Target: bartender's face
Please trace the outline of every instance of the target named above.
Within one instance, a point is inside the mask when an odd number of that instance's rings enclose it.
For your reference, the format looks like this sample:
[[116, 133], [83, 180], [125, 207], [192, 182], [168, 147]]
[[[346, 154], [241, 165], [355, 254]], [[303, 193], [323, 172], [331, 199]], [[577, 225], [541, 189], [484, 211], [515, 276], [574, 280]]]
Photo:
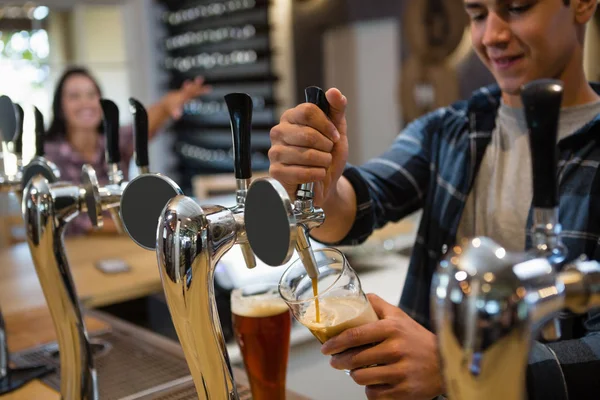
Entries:
[[65, 118], [68, 128], [80, 130], [95, 130], [100, 125], [102, 118], [102, 110], [100, 104], [100, 95], [93, 81], [85, 75], [78, 74], [70, 77], [66, 80], [63, 89], [63, 109]]
[[577, 32], [570, 7], [561, 0], [464, 0], [465, 7], [470, 19], [472, 43], [477, 54], [493, 75], [503, 92], [512, 95], [517, 95], [521, 86], [529, 81], [542, 78], [560, 78], [572, 58], [578, 41]]

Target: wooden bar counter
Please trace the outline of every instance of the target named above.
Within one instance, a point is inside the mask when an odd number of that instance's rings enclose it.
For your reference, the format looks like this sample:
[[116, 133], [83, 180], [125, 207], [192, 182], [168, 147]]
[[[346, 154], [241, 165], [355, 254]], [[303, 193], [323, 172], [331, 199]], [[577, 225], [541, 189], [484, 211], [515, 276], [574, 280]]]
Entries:
[[[66, 239], [65, 244], [73, 278], [79, 298], [84, 309], [105, 306], [138, 298], [162, 291], [155, 252], [142, 249], [125, 236], [93, 236], [84, 238]], [[0, 250], [0, 305], [6, 324], [9, 352], [13, 353], [37, 347], [56, 340], [53, 325], [29, 251], [27, 244], [23, 243], [7, 249]], [[60, 400], [60, 394], [39, 380], [34, 380], [16, 391], [0, 396], [0, 400]], [[94, 312], [89, 312], [85, 317], [88, 333], [102, 332], [113, 329], [110, 320], [95, 316]], [[130, 268], [127, 272], [107, 274], [95, 267], [98, 260], [117, 259], [124, 261]], [[234, 374], [237, 383], [248, 387], [247, 378], [244, 371], [234, 367]], [[287, 400], [306, 400], [307, 398], [288, 391]], [[177, 347], [177, 351], [181, 351], [177, 343], [171, 342]]]
[[[66, 252], [78, 295], [84, 307], [90, 308], [103, 306], [141, 297], [162, 291], [155, 252], [142, 249], [127, 236], [98, 236], [85, 237], [65, 240]], [[22, 243], [10, 248], [0, 250], [0, 306], [5, 316], [16, 312], [45, 307], [45, 301], [27, 244]], [[128, 272], [109, 274], [102, 272], [95, 266], [97, 262], [105, 259], [118, 259], [123, 261], [131, 268]]]

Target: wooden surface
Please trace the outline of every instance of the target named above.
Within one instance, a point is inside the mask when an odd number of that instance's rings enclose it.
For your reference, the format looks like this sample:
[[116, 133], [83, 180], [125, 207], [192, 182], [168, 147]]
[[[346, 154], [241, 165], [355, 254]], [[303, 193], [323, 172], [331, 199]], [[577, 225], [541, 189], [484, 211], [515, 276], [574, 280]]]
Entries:
[[[5, 317], [7, 329], [9, 352], [17, 352], [35, 346], [41, 345], [56, 340], [51, 318], [47, 307], [16, 314]], [[60, 400], [60, 394], [36, 379], [16, 391], [0, 396], [0, 400]], [[88, 333], [106, 330], [111, 328], [109, 322], [89, 316], [85, 316]], [[234, 366], [233, 370], [235, 379], [238, 384], [249, 385], [245, 371]], [[286, 400], [308, 400], [307, 398], [296, 393], [287, 392]]]
[[[162, 291], [155, 252], [140, 248], [127, 236], [95, 236], [70, 239], [65, 240], [68, 259], [78, 295], [84, 306], [90, 308], [112, 304]], [[0, 306], [5, 316], [17, 312], [44, 307], [46, 304], [27, 244], [23, 243], [0, 251]], [[129, 272], [114, 274], [105, 274], [95, 267], [97, 261], [114, 258], [121, 259], [131, 267]]]
[[[7, 331], [9, 352], [16, 352], [57, 340], [52, 322], [51, 317], [47, 308], [40, 308], [6, 316], [5, 319]], [[0, 396], [0, 400], [60, 400], [59, 394], [38, 380], [34, 380], [16, 391]], [[102, 321], [91, 317], [86, 316], [85, 319], [87, 329], [89, 333], [109, 329], [109, 325]]]

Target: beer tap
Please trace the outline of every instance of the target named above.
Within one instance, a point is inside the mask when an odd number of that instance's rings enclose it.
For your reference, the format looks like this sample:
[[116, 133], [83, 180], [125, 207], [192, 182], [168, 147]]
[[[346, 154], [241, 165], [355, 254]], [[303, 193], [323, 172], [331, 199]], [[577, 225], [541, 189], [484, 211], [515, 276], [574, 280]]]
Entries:
[[[313, 191], [314, 183], [308, 183], [300, 185], [296, 193], [296, 200], [292, 202], [283, 186], [275, 179], [268, 177], [255, 180], [247, 192], [245, 217], [246, 231], [250, 245], [257, 257], [270, 266], [280, 266], [289, 261], [295, 248], [310, 278], [318, 278], [319, 270], [313, 253], [309, 238], [309, 231], [323, 224], [325, 217], [324, 211], [313, 204], [314, 193]], [[322, 89], [313, 86], [305, 89], [306, 102], [315, 104], [327, 115], [329, 115], [329, 104]]]
[[[561, 224], [559, 224], [557, 175], [558, 153], [557, 146], [558, 126], [563, 90], [562, 82], [555, 80], [544, 79], [531, 82], [523, 86], [521, 95], [525, 116], [529, 131], [529, 140], [532, 166], [533, 190], [533, 202], [532, 251], [538, 256], [548, 258], [555, 270], [559, 270], [567, 257], [567, 249], [561, 241]], [[542, 330], [542, 335], [545, 340], [551, 341], [560, 339], [561, 334], [559, 318], [551, 320]]]
[[600, 305], [600, 264], [581, 259], [565, 265], [567, 251], [560, 238], [561, 226], [558, 220], [557, 157], [557, 131], [562, 95], [561, 81], [543, 79], [531, 82], [522, 87], [521, 95], [529, 131], [533, 176], [533, 247], [527, 251], [510, 253], [489, 238], [481, 237], [467, 239], [453, 247], [440, 263], [433, 279], [431, 295], [432, 313], [435, 323], [447, 392], [450, 398], [469, 400], [485, 398], [489, 400], [506, 399], [524, 400], [526, 396], [526, 371], [531, 341], [541, 334], [547, 341], [560, 338], [559, 316], [563, 309], [576, 313], [584, 313]]
[[242, 93], [235, 93], [225, 96], [231, 119], [235, 164], [235, 175], [238, 181], [237, 204], [231, 208], [218, 205], [199, 206], [194, 200], [181, 194], [181, 190], [170, 180], [157, 174], [141, 175], [132, 180], [124, 192], [121, 203], [121, 214], [127, 231], [135, 242], [142, 247], [156, 251], [163, 288], [172, 319], [194, 381], [198, 398], [221, 400], [239, 399], [217, 310], [214, 292], [214, 271], [221, 257], [236, 244], [241, 244], [248, 268], [253, 268], [255, 264], [253, 255], [247, 247], [244, 223], [244, 194], [251, 178], [251, 160], [250, 147], [252, 104], [251, 97]]
[[[8, 350], [6, 326], [0, 308], [0, 396], [17, 389], [34, 379], [39, 378], [55, 370], [48, 366], [30, 366], [19, 368], [15, 368], [9, 367], [10, 355]], [[12, 101], [6, 96], [0, 97], [0, 139], [4, 139], [6, 133], [12, 133], [18, 124], [16, 110], [21, 109], [14, 107]], [[6, 168], [0, 176], [0, 192], [7, 193], [15, 193], [20, 199], [21, 176], [16, 174], [14, 175], [5, 175]], [[14, 148], [16, 154], [20, 154], [21, 145], [19, 145], [20, 138], [19, 129], [13, 140], [17, 144]], [[19, 171], [16, 167], [12, 171]]]
[[511, 253], [487, 237], [477, 237], [464, 240], [452, 248], [440, 263], [433, 277], [431, 293], [431, 305], [447, 396], [451, 399], [470, 400], [525, 400], [528, 358], [531, 342], [544, 327], [565, 308], [576, 314], [582, 314], [600, 306], [600, 264], [594, 261], [577, 260], [564, 266], [561, 272], [557, 272], [549, 258], [537, 257], [530, 253]]
[[69, 222], [82, 213], [86, 213], [95, 227], [102, 227], [102, 213], [119, 207], [122, 190], [124, 184], [120, 170], [116, 165], [120, 161], [118, 141], [118, 110], [114, 104], [108, 100], [101, 100], [104, 113], [104, 123], [106, 128], [107, 152], [106, 159], [111, 169], [111, 182], [106, 187], [100, 187], [95, 170], [89, 164], [82, 167], [81, 184], [62, 182], [50, 183], [46, 177], [39, 175], [34, 175], [24, 189], [22, 208], [27, 234], [27, 240], [38, 276], [51, 314], [58, 341], [61, 370], [61, 395], [63, 399], [98, 400], [98, 388], [93, 356], [76, 289], [72, 278], [64, 245], [64, 232]]

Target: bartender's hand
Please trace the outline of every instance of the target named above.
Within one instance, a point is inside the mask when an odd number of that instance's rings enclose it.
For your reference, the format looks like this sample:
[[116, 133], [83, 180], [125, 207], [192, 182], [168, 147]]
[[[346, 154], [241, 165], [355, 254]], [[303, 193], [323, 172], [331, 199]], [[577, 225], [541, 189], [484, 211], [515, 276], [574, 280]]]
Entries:
[[270, 167], [269, 174], [283, 185], [293, 200], [298, 184], [314, 182], [315, 205], [320, 206], [329, 198], [343, 172], [348, 156], [348, 143], [346, 133], [346, 124], [345, 111], [347, 103], [346, 97], [337, 89], [331, 89], [326, 92], [327, 99], [330, 104], [330, 119], [314, 104], [304, 103], [286, 111], [282, 116], [279, 124], [272, 128], [270, 135], [272, 145], [269, 151]]
[[195, 98], [204, 94], [208, 93], [212, 90], [210, 86], [204, 84], [204, 77], [198, 77], [193, 80], [188, 80], [184, 82], [180, 89], [171, 91], [164, 96], [161, 101], [162, 105], [171, 118], [177, 120], [183, 115], [183, 108], [186, 103]]
[[437, 349], [436, 336], [409, 317], [397, 307], [386, 302], [375, 294], [368, 294], [369, 299], [380, 320], [356, 328], [348, 329], [322, 345], [322, 352], [327, 355], [333, 355], [330, 362], [331, 366], [340, 370], [351, 370], [351, 376], [357, 384], [366, 386], [365, 391], [368, 399], [423, 400], [430, 400], [443, 393], [443, 383]]

